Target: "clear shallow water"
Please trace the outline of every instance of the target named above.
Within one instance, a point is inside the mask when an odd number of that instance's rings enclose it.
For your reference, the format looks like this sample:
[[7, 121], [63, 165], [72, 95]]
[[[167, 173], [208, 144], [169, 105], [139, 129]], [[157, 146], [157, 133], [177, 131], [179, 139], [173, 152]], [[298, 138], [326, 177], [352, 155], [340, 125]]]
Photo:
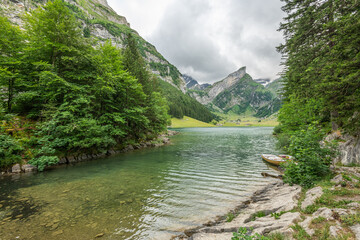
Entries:
[[261, 160], [260, 153], [275, 153], [271, 128], [194, 128], [192, 129], [179, 129], [183, 134], [172, 137], [172, 145], [158, 148], [140, 150], [90, 162], [79, 163], [74, 166], [64, 166], [48, 172], [0, 178], [0, 239], [75, 239], [92, 239], [99, 234], [104, 234], [102, 239], [168, 239], [186, 229], [198, 226], [220, 215], [224, 215], [239, 204], [256, 187], [272, 180], [261, 177], [260, 172], [275, 172]]

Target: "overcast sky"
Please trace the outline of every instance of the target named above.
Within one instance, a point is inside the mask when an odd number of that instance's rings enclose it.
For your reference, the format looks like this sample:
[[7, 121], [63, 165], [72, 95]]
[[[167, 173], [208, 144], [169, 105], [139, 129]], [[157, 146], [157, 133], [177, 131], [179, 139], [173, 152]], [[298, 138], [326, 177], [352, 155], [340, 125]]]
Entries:
[[221, 80], [229, 74], [243, 66], [247, 66], [247, 72], [254, 78], [266, 78], [275, 79], [281, 70], [279, 65], [281, 56], [274, 50], [282, 41], [282, 34], [276, 31], [284, 15], [281, 9], [282, 3], [278, 0], [108, 0], [109, 5], [120, 15], [125, 16], [133, 29], [137, 31], [140, 35], [155, 46], [160, 53], [183, 73], [190, 75], [201, 83], [211, 83]]

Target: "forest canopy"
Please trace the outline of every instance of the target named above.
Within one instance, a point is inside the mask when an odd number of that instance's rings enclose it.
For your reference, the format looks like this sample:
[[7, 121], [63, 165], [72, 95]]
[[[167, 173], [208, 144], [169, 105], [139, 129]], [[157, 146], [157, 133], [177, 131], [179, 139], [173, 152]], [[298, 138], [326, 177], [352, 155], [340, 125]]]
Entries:
[[109, 41], [100, 44], [89, 38], [85, 38], [80, 23], [62, 0], [54, 0], [39, 8], [28, 12], [24, 17], [24, 30], [10, 23], [6, 17], [0, 16], [0, 117], [2, 121], [0, 139], [0, 167], [6, 167], [18, 162], [27, 161], [38, 166], [41, 171], [45, 166], [57, 163], [59, 157], [83, 153], [94, 153], [105, 152], [111, 148], [120, 148], [130, 143], [139, 142], [153, 138], [165, 131], [170, 120], [167, 102], [158, 91], [156, 78], [148, 72], [145, 64], [136, 47], [135, 40], [131, 33], [127, 35], [125, 50], [120, 50]]
[[280, 27], [284, 35], [285, 43], [278, 47], [278, 51], [283, 55], [285, 68], [283, 76], [284, 81], [283, 98], [283, 105], [280, 110], [278, 119], [281, 124], [274, 131], [278, 137], [280, 145], [286, 149], [289, 154], [295, 156], [297, 163], [289, 163], [285, 171], [285, 182], [301, 184], [308, 187], [312, 185], [314, 181], [329, 173], [329, 168], [334, 152], [326, 144], [320, 145], [326, 135], [333, 131], [359, 136], [360, 128], [360, 2], [352, 0], [347, 1], [329, 0], [325, 1], [315, 0], [300, 1], [290, 0], [282, 0], [285, 4], [282, 8], [287, 15]]

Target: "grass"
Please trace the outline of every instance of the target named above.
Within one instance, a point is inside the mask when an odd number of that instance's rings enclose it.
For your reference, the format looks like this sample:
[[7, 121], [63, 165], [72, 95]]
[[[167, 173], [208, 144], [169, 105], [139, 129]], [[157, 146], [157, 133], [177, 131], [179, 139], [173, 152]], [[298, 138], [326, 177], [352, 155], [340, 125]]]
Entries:
[[171, 120], [171, 127], [174, 128], [183, 128], [200, 127], [216, 127], [212, 124], [206, 123], [186, 116], [184, 116], [183, 119], [173, 118]]
[[252, 126], [257, 127], [274, 127], [278, 125], [277, 117], [275, 116], [271, 116], [265, 119], [260, 119], [252, 116], [248, 114], [239, 115], [232, 113], [227, 113], [227, 114], [215, 112], [213, 113], [220, 117], [222, 119], [219, 123], [226, 127], [248, 127]]
[[[232, 115], [226, 115], [224, 114], [220, 116], [224, 119], [220, 121], [218, 126], [217, 127], [248, 127], [273, 127], [278, 125], [278, 122], [276, 118], [270, 118], [261, 120], [257, 118], [249, 116]], [[184, 116], [183, 119], [173, 118], [171, 120], [172, 124], [171, 125], [172, 128], [180, 128], [203, 127], [215, 127], [215, 125], [197, 120], [190, 117]], [[237, 121], [239, 118], [241, 121]]]

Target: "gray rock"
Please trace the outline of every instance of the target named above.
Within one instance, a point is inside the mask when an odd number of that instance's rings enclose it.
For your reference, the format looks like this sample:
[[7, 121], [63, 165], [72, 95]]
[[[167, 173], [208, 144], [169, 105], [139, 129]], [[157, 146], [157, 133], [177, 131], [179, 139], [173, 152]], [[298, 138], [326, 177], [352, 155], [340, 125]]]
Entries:
[[331, 209], [324, 207], [322, 208], [320, 208], [311, 216], [316, 217], [323, 217], [327, 219], [328, 220], [334, 220], [333, 215], [333, 213]]
[[10, 172], [15, 173], [20, 173], [21, 171], [21, 169], [20, 164], [14, 164], [16, 165], [12, 166], [12, 171]]
[[66, 164], [67, 162], [67, 158], [65, 157], [63, 157], [59, 159], [59, 164]]
[[192, 238], [194, 240], [228, 240], [232, 238], [233, 236], [232, 232], [226, 232], [224, 233], [198, 233], [193, 235]]
[[21, 166], [22, 171], [27, 172], [32, 172], [37, 171], [37, 167], [34, 166], [30, 164], [25, 164]]
[[353, 202], [346, 205], [351, 209], [355, 210], [356, 209], [360, 209], [360, 204], [356, 202]]
[[134, 150], [134, 147], [132, 145], [128, 145], [127, 148], [126, 146], [124, 150], [126, 151], [130, 151]]
[[304, 201], [302, 202], [301, 207], [303, 209], [307, 208], [306, 207], [311, 205], [314, 204], [316, 199], [320, 197], [323, 193], [323, 191], [321, 187], [316, 187], [311, 189], [306, 192], [306, 197]]
[[360, 224], [356, 224], [356, 225], [350, 227], [351, 231], [355, 234], [356, 238], [356, 239], [360, 239]]
[[315, 230], [311, 228], [310, 229], [310, 225], [312, 221], [315, 218], [311, 217], [307, 217], [304, 221], [299, 223], [300, 226], [303, 227], [303, 228], [311, 237], [315, 232]]
[[357, 212], [351, 209], [346, 209], [336, 208], [332, 210], [337, 213], [341, 216], [342, 216], [353, 214], [357, 214], [355, 213]]
[[289, 211], [296, 207], [302, 189], [298, 186], [291, 186], [284, 184], [279, 180], [277, 180], [273, 183], [269, 184], [265, 187], [255, 192], [242, 212], [230, 222], [222, 222], [214, 226], [201, 228], [195, 231], [195, 233], [192, 237], [193, 240], [214, 239], [224, 239], [228, 240], [231, 239], [232, 233], [237, 231], [239, 227], [253, 228], [253, 233], [266, 234], [274, 232], [279, 232], [291, 237], [293, 231], [290, 227], [294, 222], [300, 220], [300, 212], [288, 212], [282, 215], [277, 219], [269, 215], [259, 218], [254, 221], [248, 221], [254, 213], [261, 211], [268, 213], [284, 211]]
[[68, 157], [67, 158], [69, 163], [73, 163], [77, 162], [76, 158], [74, 156], [70, 156]]
[[342, 230], [343, 229], [339, 226], [330, 226], [329, 231], [331, 236], [336, 238], [338, 236], [338, 232]]
[[348, 135], [342, 135], [338, 132], [334, 132], [326, 137], [325, 141], [330, 141], [335, 139], [339, 139], [340, 140], [337, 148], [339, 153], [338, 157], [334, 160], [335, 163], [339, 162], [344, 165], [356, 164], [360, 164], [360, 138]]
[[333, 183], [336, 184], [336, 185], [341, 183], [343, 180], [343, 178], [341, 174], [336, 175], [333, 179], [331, 179], [332, 184]]
[[115, 151], [111, 149], [111, 151], [110, 149], [107, 153], [107, 155], [115, 155], [117, 153]]

